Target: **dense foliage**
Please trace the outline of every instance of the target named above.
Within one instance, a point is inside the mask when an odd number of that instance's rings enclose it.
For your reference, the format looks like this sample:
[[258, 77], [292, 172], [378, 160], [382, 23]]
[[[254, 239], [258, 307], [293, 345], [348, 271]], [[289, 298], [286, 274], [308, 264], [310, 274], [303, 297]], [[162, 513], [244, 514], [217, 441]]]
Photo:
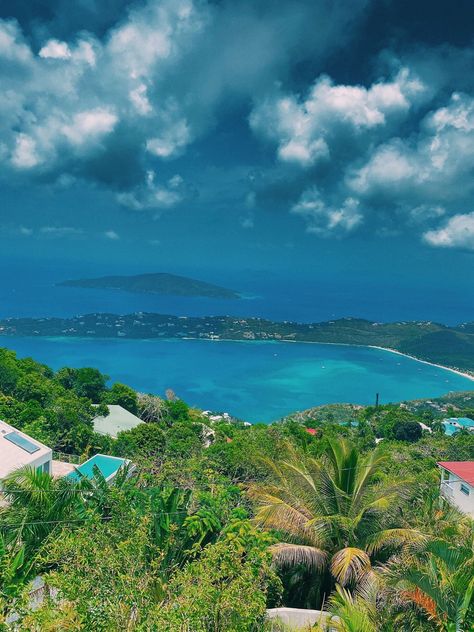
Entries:
[[[97, 470], [93, 479], [67, 480], [27, 469], [14, 472], [2, 483], [5, 503], [0, 509], [0, 629], [43, 631], [54, 630], [239, 632], [264, 631], [266, 608], [281, 605], [327, 609], [339, 617], [334, 628], [353, 632], [407, 630], [470, 630], [474, 624], [474, 568], [473, 523], [445, 503], [439, 496], [438, 460], [474, 460], [474, 436], [463, 431], [452, 437], [444, 436], [438, 415], [429, 410], [395, 406], [315, 409], [310, 419], [298, 417], [270, 425], [248, 425], [225, 417], [212, 421], [168, 392], [168, 399], [137, 393], [122, 383], [108, 386], [108, 378], [93, 368], [52, 370], [29, 359], [17, 359], [11, 351], [0, 350], [0, 418], [51, 446], [54, 450], [84, 458], [100, 451], [129, 458], [137, 466], [132, 476], [125, 470], [109, 485]], [[119, 404], [141, 417], [144, 423], [114, 439], [93, 432], [93, 419], [111, 404]], [[45, 584], [38, 604], [32, 608], [32, 581], [40, 576]], [[433, 431], [422, 430], [419, 421]]]

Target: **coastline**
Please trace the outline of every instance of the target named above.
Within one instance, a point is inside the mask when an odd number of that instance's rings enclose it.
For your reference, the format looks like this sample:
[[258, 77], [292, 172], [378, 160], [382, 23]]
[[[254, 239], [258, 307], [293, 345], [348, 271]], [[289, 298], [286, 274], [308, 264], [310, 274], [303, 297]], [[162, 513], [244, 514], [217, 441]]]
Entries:
[[[278, 339], [268, 340], [237, 339], [227, 338], [201, 338], [185, 336], [181, 337], [145, 338], [119, 338], [105, 337], [99, 339], [110, 341], [125, 341], [138, 340], [151, 342], [157, 340], [181, 341], [179, 340], [217, 342], [252, 343], [280, 344], [285, 343], [340, 346], [375, 349], [406, 357], [415, 361], [451, 372], [474, 382], [474, 372], [465, 371], [452, 367], [433, 362], [399, 351], [395, 349], [376, 345], [365, 345], [353, 343], [343, 343], [301, 340]], [[93, 337], [73, 336], [17, 336], [28, 338], [48, 338], [52, 340], [59, 338], [62, 340], [93, 340], [98, 338]], [[8, 339], [9, 335], [0, 336]]]
[[403, 353], [395, 349], [387, 348], [374, 345], [367, 345], [368, 347], [385, 351], [392, 353], [410, 358], [419, 362], [440, 368], [444, 369], [451, 372], [466, 378], [474, 382], [474, 373], [464, 372], [458, 369], [424, 360], [417, 357], [409, 354]]

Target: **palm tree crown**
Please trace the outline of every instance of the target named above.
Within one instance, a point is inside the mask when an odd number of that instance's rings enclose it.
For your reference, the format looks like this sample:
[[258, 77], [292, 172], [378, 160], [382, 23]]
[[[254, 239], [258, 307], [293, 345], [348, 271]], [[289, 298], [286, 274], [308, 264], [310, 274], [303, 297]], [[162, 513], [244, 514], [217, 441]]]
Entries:
[[308, 458], [303, 462], [290, 453], [291, 457], [276, 464], [268, 463], [272, 475], [269, 483], [263, 485], [257, 483], [250, 486], [249, 493], [257, 505], [256, 520], [264, 528], [276, 530], [283, 536], [284, 541], [272, 548], [277, 562], [286, 565], [300, 564], [321, 571], [329, 566], [332, 576], [342, 585], [354, 584], [371, 571], [371, 562], [382, 549], [389, 549], [405, 543], [423, 539], [422, 533], [410, 529], [394, 528], [392, 510], [403, 489], [403, 481], [391, 486], [380, 482], [380, 470], [386, 459], [378, 449], [363, 457], [347, 440], [341, 439], [337, 441], [330, 441], [323, 460]]

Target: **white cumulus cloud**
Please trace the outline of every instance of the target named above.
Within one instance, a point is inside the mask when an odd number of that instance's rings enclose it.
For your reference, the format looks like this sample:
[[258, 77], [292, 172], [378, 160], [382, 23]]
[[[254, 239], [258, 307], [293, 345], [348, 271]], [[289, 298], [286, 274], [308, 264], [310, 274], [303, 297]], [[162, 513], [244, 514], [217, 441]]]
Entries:
[[445, 225], [435, 230], [431, 230], [424, 233], [423, 237], [425, 242], [432, 246], [448, 248], [461, 248], [474, 250], [474, 212], [464, 214], [459, 214], [455, 215], [448, 220]]
[[421, 123], [418, 133], [405, 139], [396, 138], [378, 146], [364, 165], [348, 176], [348, 184], [356, 193], [370, 195], [390, 192], [394, 199], [417, 196], [423, 197], [425, 203], [436, 203], [441, 199], [454, 199], [474, 188], [471, 175], [474, 164], [474, 98], [469, 95], [462, 95], [454, 93], [447, 105], [429, 113]]
[[296, 95], [270, 97], [257, 104], [250, 116], [250, 124], [255, 132], [276, 142], [278, 146], [278, 156], [282, 161], [295, 162], [305, 166], [311, 166], [319, 160], [327, 158], [331, 152], [331, 145], [336, 136], [360, 133], [386, 124], [392, 115], [402, 115], [408, 112], [413, 102], [417, 101], [424, 92], [424, 86], [419, 80], [411, 76], [407, 69], [402, 69], [392, 81], [378, 82], [369, 87], [346, 85], [335, 85], [329, 77], [323, 75], [315, 83], [303, 101]]
[[55, 39], [51, 39], [41, 48], [39, 52], [39, 56], [43, 58], [62, 59], [67, 59], [71, 58], [71, 50], [66, 42], [59, 41]]
[[83, 145], [95, 141], [112, 132], [118, 120], [117, 116], [114, 112], [107, 108], [95, 108], [97, 109], [83, 111], [75, 114], [71, 122], [62, 128], [62, 132], [73, 145]]
[[327, 204], [315, 186], [303, 193], [299, 200], [291, 209], [292, 213], [302, 216], [307, 222], [307, 232], [324, 236], [339, 235], [351, 232], [354, 229], [362, 222], [363, 217], [360, 211], [358, 200], [351, 198], [347, 198], [340, 205], [332, 206]]

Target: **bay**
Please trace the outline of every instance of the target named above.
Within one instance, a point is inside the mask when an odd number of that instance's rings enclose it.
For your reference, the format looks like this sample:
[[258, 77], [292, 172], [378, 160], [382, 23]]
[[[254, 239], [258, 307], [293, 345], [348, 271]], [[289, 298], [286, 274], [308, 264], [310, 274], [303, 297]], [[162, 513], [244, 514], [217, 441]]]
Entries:
[[0, 340], [0, 345], [17, 351], [20, 356], [30, 356], [57, 369], [63, 366], [96, 366], [113, 380], [125, 383], [141, 391], [162, 395], [168, 387], [191, 405], [218, 412], [227, 412], [246, 421], [268, 423], [292, 412], [321, 404], [347, 402], [366, 405], [373, 403], [378, 392], [382, 403], [442, 395], [450, 391], [470, 390], [474, 387], [471, 380], [447, 370], [383, 350], [340, 345], [268, 342], [240, 342], [185, 340], [129, 340], [5, 337]]

